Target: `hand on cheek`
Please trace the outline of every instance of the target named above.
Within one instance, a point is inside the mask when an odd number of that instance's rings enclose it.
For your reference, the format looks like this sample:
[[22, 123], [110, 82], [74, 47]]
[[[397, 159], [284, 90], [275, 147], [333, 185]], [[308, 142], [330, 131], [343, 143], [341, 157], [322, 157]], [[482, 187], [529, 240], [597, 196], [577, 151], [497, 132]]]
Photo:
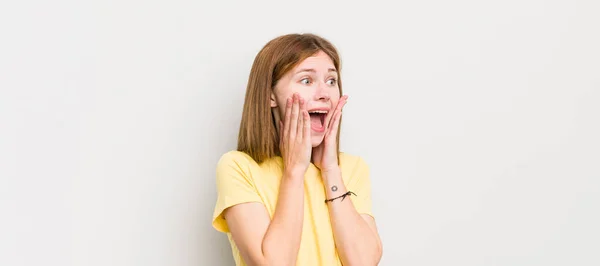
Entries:
[[332, 170], [338, 167], [337, 152], [337, 134], [339, 127], [343, 106], [344, 107], [349, 96], [345, 95], [340, 98], [336, 107], [333, 112], [330, 112], [327, 119], [329, 122], [327, 126], [324, 138], [320, 145], [314, 148], [312, 154], [314, 164], [323, 172]]
[[310, 124], [310, 118], [307, 110], [305, 101], [295, 93], [292, 97], [287, 99], [285, 113], [283, 120], [279, 122], [279, 126], [280, 150], [284, 163], [284, 170], [288, 176], [295, 178], [303, 178], [310, 162], [311, 151]]

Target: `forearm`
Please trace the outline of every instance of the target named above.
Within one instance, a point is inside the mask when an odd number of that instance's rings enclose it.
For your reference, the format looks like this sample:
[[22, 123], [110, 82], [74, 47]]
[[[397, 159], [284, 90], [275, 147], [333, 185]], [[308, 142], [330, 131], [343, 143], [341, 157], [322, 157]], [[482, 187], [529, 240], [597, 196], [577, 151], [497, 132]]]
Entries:
[[[350, 198], [355, 196], [350, 195], [345, 198], [340, 198], [327, 203], [333, 230], [335, 242], [343, 264], [348, 266], [359, 265], [376, 265], [379, 261], [381, 257], [381, 246], [378, 238], [376, 234], [356, 210]], [[326, 190], [327, 199], [337, 197], [347, 192], [339, 168], [336, 168], [327, 172], [322, 172], [324, 183]], [[332, 189], [335, 185], [336, 189]]]
[[295, 265], [300, 244], [303, 223], [304, 209], [304, 191], [303, 176], [298, 176], [284, 175], [282, 179], [277, 203], [273, 218], [270, 223], [262, 243], [262, 250], [266, 265]]

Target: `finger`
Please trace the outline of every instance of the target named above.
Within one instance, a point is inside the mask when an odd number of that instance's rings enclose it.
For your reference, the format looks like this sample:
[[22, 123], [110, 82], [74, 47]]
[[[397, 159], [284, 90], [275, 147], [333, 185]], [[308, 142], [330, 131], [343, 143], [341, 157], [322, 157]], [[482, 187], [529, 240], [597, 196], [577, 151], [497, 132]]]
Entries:
[[332, 126], [335, 119], [335, 118], [340, 111], [341, 113], [341, 111], [347, 100], [348, 96], [345, 95], [341, 97], [333, 113], [331, 118], [328, 123], [327, 128], [329, 128]]
[[325, 125], [324, 124], [326, 131], [327, 129], [328, 128], [329, 128], [330, 123], [331, 125], [331, 120], [332, 120], [335, 114], [335, 109], [333, 110], [328, 112], [326, 115], [325, 120], [324, 118], [324, 123], [328, 123]]
[[305, 105], [305, 101], [300, 96], [299, 98], [299, 108], [300, 108], [298, 117], [297, 134], [296, 132], [297, 139], [301, 142], [304, 136], [303, 137], [304, 125], [304, 114], [306, 110]]
[[283, 127], [283, 122], [280, 120], [278, 123], [278, 130], [279, 142], [281, 143], [283, 139], [283, 131], [282, 133]]
[[296, 137], [298, 120], [299, 106], [298, 98], [296, 94], [294, 94], [293, 98], [293, 102], [290, 120], [290, 125], [289, 136], [290, 140], [294, 140]]
[[333, 122], [329, 131], [328, 132], [328, 136], [331, 135], [336, 136], [338, 131], [339, 125], [340, 124], [339, 122], [341, 118], [342, 113], [341, 110], [340, 111], [336, 113], [335, 117], [333, 118]]
[[307, 110], [305, 108], [304, 114], [303, 139], [306, 142], [310, 143], [311, 141], [311, 121], [310, 116]]
[[292, 105], [292, 100], [293, 99], [289, 98], [286, 100], [286, 104], [285, 117], [283, 123], [284, 123], [282, 139], [287, 137], [288, 135], [289, 137], [290, 125], [290, 120]]

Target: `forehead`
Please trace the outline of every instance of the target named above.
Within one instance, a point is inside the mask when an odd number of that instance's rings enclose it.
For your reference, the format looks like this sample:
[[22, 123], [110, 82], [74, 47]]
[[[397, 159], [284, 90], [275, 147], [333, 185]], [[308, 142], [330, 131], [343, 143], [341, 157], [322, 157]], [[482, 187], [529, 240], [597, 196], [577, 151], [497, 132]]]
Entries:
[[318, 53], [307, 58], [300, 62], [295, 68], [296, 69], [303, 69], [308, 68], [313, 69], [317, 71], [328, 71], [328, 69], [335, 69], [334, 64], [330, 57], [325, 53], [323, 51], [319, 51]]

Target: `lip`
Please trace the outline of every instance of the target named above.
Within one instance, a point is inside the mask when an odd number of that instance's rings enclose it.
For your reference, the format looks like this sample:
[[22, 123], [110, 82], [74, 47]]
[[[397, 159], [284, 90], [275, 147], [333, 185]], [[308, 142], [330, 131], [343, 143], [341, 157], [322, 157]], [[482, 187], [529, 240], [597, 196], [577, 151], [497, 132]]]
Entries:
[[307, 110], [310, 114], [310, 112], [317, 111], [325, 111], [329, 112], [330, 110], [330, 108], [328, 107], [318, 107], [316, 108], [309, 109]]

